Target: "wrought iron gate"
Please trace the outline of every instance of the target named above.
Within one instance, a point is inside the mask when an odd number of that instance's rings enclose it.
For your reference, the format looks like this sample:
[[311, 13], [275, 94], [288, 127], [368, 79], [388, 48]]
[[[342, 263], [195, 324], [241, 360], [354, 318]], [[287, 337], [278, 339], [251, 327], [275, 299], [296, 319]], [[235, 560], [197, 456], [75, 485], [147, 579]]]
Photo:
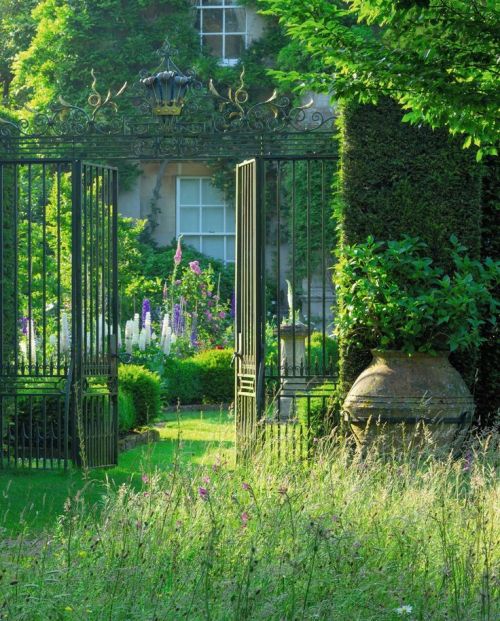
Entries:
[[334, 245], [334, 226], [331, 221], [332, 183], [337, 161], [335, 152], [328, 154], [255, 158], [237, 166], [236, 285], [236, 423], [238, 456], [247, 457], [260, 443], [279, 458], [310, 456], [318, 436], [326, 433], [334, 421], [329, 420], [329, 405], [337, 375], [336, 344], [332, 336], [333, 319], [331, 312], [334, 294], [329, 273]]
[[262, 364], [263, 338], [261, 282], [263, 265], [260, 220], [258, 215], [260, 210], [260, 197], [258, 193], [262, 172], [262, 160], [252, 159], [237, 165], [236, 174], [236, 266], [235, 293], [236, 307], [235, 311], [236, 369], [235, 395], [236, 411], [236, 449], [239, 458], [245, 458], [253, 452], [258, 435], [257, 423], [262, 402], [262, 390], [263, 368]]
[[117, 170], [70, 159], [0, 160], [0, 467], [45, 468], [67, 466], [70, 460], [90, 466], [115, 465], [117, 458], [117, 374], [116, 355], [117, 341]]

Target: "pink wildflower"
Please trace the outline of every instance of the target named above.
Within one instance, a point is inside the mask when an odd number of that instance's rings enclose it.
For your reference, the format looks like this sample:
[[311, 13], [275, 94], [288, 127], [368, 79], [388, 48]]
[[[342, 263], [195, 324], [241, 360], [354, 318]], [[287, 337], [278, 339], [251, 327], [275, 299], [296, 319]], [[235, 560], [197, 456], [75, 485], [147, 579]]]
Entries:
[[243, 482], [242, 485], [242, 489], [246, 491], [250, 490], [250, 486], [247, 482]]
[[211, 320], [212, 318], [213, 317], [211, 312], [210, 311], [206, 311], [205, 313], [208, 320]]
[[207, 500], [208, 498], [208, 492], [207, 488], [203, 487], [199, 487], [199, 488], [198, 492], [201, 499], [203, 500]]
[[206, 485], [210, 484], [210, 478], [206, 475], [205, 475], [202, 480], [203, 480], [203, 481]]
[[175, 265], [179, 265], [182, 259], [182, 252], [181, 241], [182, 235], [180, 235], [178, 239], [176, 252], [174, 256], [174, 263]]
[[225, 311], [220, 311], [219, 313], [219, 317], [222, 319], [223, 319], [227, 316], [226, 315]]
[[193, 262], [189, 262], [189, 266], [192, 272], [198, 275], [202, 274], [201, 273], [201, 269], [198, 261], [191, 261]]
[[146, 484], [149, 482], [149, 477], [145, 474], [143, 474], [141, 478], [143, 483]]
[[243, 529], [244, 528], [246, 528], [248, 524], [249, 516], [247, 512], [243, 512], [241, 515], [241, 520]]

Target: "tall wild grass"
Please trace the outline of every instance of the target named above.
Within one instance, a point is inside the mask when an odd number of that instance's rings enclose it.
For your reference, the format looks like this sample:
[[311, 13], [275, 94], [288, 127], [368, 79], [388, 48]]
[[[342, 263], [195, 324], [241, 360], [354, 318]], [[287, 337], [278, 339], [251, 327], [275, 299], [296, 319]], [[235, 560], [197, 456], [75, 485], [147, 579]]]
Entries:
[[0, 620], [48, 621], [53, 620], [235, 620], [284, 620], [387, 621], [392, 620], [467, 621], [499, 619], [499, 542], [500, 522], [499, 483], [497, 473], [498, 437], [490, 436], [473, 442], [461, 458], [436, 459], [423, 453], [390, 459], [379, 456], [375, 450], [361, 458], [339, 440], [320, 446], [312, 464], [266, 462], [265, 457], [235, 468], [220, 459], [202, 469], [176, 460], [168, 473], [153, 472], [144, 464], [141, 490], [110, 484], [98, 507], [86, 506], [82, 495], [68, 499], [63, 516], [46, 535], [34, 541], [27, 533], [16, 540], [4, 541], [0, 548]]

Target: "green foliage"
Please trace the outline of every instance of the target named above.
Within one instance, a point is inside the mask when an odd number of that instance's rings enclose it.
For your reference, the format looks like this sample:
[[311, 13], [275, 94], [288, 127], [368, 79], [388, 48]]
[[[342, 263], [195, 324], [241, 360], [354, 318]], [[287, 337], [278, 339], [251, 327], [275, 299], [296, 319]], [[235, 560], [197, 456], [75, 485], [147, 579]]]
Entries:
[[306, 341], [306, 351], [309, 346], [311, 363], [313, 366], [317, 365], [323, 368], [323, 358], [325, 359], [326, 367], [334, 369], [337, 367], [338, 359], [338, 341], [334, 336], [324, 335], [319, 331], [314, 331]]
[[174, 405], [178, 402], [182, 405], [209, 403], [217, 404], [231, 402], [234, 394], [234, 370], [231, 364], [232, 351], [228, 349], [214, 349], [201, 352], [192, 357], [181, 359], [170, 356], [165, 360], [162, 385], [162, 397], [169, 405]]
[[332, 429], [334, 422], [334, 417], [333, 410], [335, 390], [335, 384], [328, 382], [314, 389], [314, 393], [319, 393], [319, 396], [315, 396], [299, 395], [296, 399], [296, 415], [299, 422], [302, 426], [304, 430], [309, 432], [313, 438], [320, 438], [326, 435]]
[[190, 358], [182, 359], [170, 356], [165, 360], [162, 387], [162, 398], [167, 404], [174, 405], [178, 402], [182, 405], [201, 403], [203, 395], [200, 373], [202, 369]]
[[465, 137], [464, 148], [474, 144], [481, 148], [477, 154], [496, 154], [498, 141], [498, 116], [499, 98], [497, 60], [499, 11], [497, 2], [472, 0], [445, 0], [441, 2], [376, 0], [312, 0], [306, 3], [295, 0], [262, 0], [268, 8], [266, 13], [278, 16], [287, 34], [313, 58], [315, 65], [277, 74], [287, 83], [300, 82], [302, 88], [320, 92], [334, 93], [336, 98], [344, 98], [365, 103], [375, 103], [380, 96], [391, 96], [408, 112], [403, 119], [417, 125], [423, 121], [432, 127], [445, 127], [453, 134], [461, 134]]
[[0, 40], [2, 44], [0, 47], [0, 82], [1, 94], [0, 101], [7, 100], [9, 94], [10, 84], [13, 78], [13, 65], [16, 55], [28, 46], [35, 29], [35, 25], [31, 12], [37, 0], [0, 0]]
[[120, 365], [118, 372], [119, 385], [132, 396], [136, 414], [136, 419], [137, 425], [144, 425], [155, 419], [160, 413], [161, 404], [160, 401], [160, 377], [155, 373], [142, 366], [133, 364], [127, 365]]
[[[428, 245], [428, 253], [436, 267], [449, 271], [452, 266], [450, 236], [455, 233], [460, 243], [467, 247], [472, 259], [479, 259], [481, 233], [480, 226], [481, 217], [480, 200], [481, 181], [479, 167], [469, 152], [464, 150], [443, 131], [432, 131], [424, 126], [417, 128], [401, 122], [402, 112], [395, 103], [384, 98], [377, 106], [350, 104], [343, 107], [340, 121], [341, 137], [341, 166], [337, 199], [334, 207], [340, 242], [338, 257], [342, 258], [344, 245], [364, 243], [370, 234], [377, 240], [400, 239], [405, 235], [422, 239]], [[344, 395], [356, 377], [371, 360], [369, 346], [355, 344], [340, 337], [339, 348], [340, 394]], [[452, 356], [452, 360], [469, 384], [473, 384], [476, 364], [474, 352]], [[342, 309], [343, 300], [339, 298], [338, 303]]]
[[232, 355], [233, 353], [231, 349], [212, 349], [200, 353], [194, 356], [192, 360], [198, 366], [200, 379], [202, 386], [202, 399], [204, 403], [212, 403], [216, 404], [232, 402], [234, 397], [234, 369], [231, 365]]
[[124, 433], [132, 430], [136, 427], [137, 421], [133, 395], [128, 391], [119, 386], [118, 395], [118, 421], [120, 433]]
[[491, 283], [500, 283], [500, 264], [488, 259], [483, 263], [465, 256], [465, 249], [452, 237], [453, 250], [450, 254], [455, 267], [448, 273], [433, 265], [426, 244], [415, 238], [406, 237], [400, 241], [376, 242], [369, 236], [366, 243], [343, 247], [342, 258], [338, 264], [336, 281], [338, 296], [342, 301], [337, 320], [337, 335], [359, 346], [389, 350], [401, 350], [409, 353], [464, 349], [476, 347], [482, 342], [481, 328], [487, 321], [495, 325], [498, 304], [490, 294]]

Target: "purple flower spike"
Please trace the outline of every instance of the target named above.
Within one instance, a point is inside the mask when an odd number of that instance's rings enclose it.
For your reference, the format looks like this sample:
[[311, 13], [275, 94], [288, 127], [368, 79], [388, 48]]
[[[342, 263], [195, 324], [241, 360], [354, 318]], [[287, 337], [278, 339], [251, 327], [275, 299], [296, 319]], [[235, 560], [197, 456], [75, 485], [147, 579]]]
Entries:
[[142, 309], [142, 313], [141, 317], [142, 321], [142, 325], [144, 326], [147, 312], [151, 313], [151, 307], [150, 300], [145, 298], [144, 300], [143, 298]]
[[181, 242], [182, 234], [178, 239], [176, 252], [174, 256], [174, 263], [176, 266], [180, 264], [182, 260], [182, 251]]
[[20, 318], [21, 328], [23, 335], [27, 335], [28, 331], [28, 324], [29, 318], [27, 317], [22, 317]]
[[182, 335], [184, 331], [184, 316], [182, 312], [181, 304], [175, 304], [173, 311], [173, 330], [176, 336]]

